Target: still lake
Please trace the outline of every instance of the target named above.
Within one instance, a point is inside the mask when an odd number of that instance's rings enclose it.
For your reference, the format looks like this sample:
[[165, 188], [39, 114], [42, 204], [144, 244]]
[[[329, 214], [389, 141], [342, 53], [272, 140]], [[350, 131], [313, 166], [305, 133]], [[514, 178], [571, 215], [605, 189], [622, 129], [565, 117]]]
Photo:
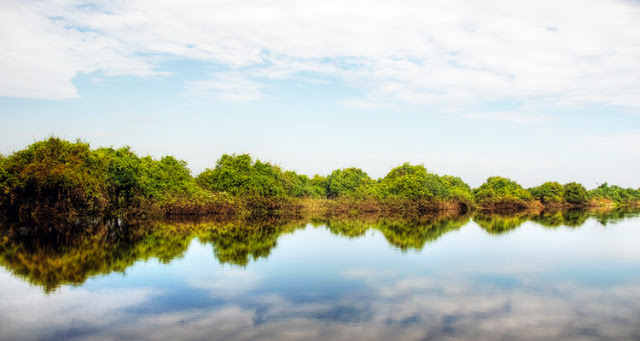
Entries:
[[79, 221], [67, 226], [51, 223], [30, 224], [3, 222], [0, 227], [0, 340], [168, 339], [195, 340], [499, 340], [563, 339], [567, 340], [640, 339], [640, 213], [627, 211], [599, 212], [572, 211], [505, 215], [394, 217], [369, 216], [304, 219], [267, 219], [249, 222], [217, 218], [132, 224], [115, 221]]

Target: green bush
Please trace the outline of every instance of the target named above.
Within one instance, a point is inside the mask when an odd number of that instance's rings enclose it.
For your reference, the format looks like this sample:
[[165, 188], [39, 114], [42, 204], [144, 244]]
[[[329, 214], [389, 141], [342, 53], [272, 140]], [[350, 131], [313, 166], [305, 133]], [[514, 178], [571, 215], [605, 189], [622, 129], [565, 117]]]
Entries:
[[564, 187], [560, 183], [556, 182], [546, 182], [539, 186], [529, 189], [529, 191], [535, 199], [539, 200], [543, 203], [559, 203], [564, 201]]
[[437, 198], [440, 199], [458, 199], [471, 201], [471, 192], [470, 187], [459, 178], [451, 176], [441, 176], [428, 172], [426, 168], [422, 165], [412, 165], [408, 163], [404, 164], [393, 169], [383, 178], [376, 184], [378, 196], [382, 198], [398, 198], [414, 200], [418, 200], [425, 199], [429, 200]]
[[336, 198], [341, 197], [361, 199], [370, 195], [371, 187], [374, 183], [374, 182], [365, 172], [358, 168], [351, 167], [349, 168], [334, 170], [327, 178], [327, 188], [326, 192], [328, 198]]
[[588, 193], [584, 186], [576, 182], [566, 183], [563, 187], [564, 191], [564, 200], [569, 203], [579, 205], [588, 203], [589, 199]]
[[613, 201], [619, 203], [630, 201], [640, 200], [640, 190], [637, 190], [630, 188], [625, 189], [615, 185], [609, 186], [606, 182], [594, 189], [589, 192], [589, 197], [595, 199], [604, 199]]
[[163, 202], [178, 196], [186, 197], [195, 195], [200, 190], [190, 172], [185, 161], [179, 160], [171, 156], [166, 156], [157, 161], [149, 156], [140, 158], [127, 146], [116, 150], [112, 148], [101, 148], [94, 152], [107, 164], [107, 182], [109, 186], [112, 203], [116, 208], [124, 208], [144, 202]]
[[323, 198], [327, 197], [327, 192], [328, 182], [326, 177], [317, 174], [309, 180], [309, 184], [311, 196], [315, 198]]
[[413, 166], [408, 163], [407, 163], [392, 169], [385, 177], [381, 179], [378, 185], [381, 196], [385, 198], [392, 197], [406, 198], [415, 200], [420, 199], [430, 199], [437, 195], [442, 195], [445, 191], [444, 185], [437, 176], [433, 174], [429, 174], [423, 165], [417, 165]]
[[325, 196], [325, 181], [320, 178], [309, 179], [306, 175], [300, 175], [293, 171], [282, 171], [280, 167], [258, 160], [254, 162], [248, 154], [236, 155], [229, 155], [225, 154], [218, 161], [214, 169], [207, 169], [197, 176], [196, 181], [202, 188], [216, 192], [225, 192], [234, 195], [280, 199], [292, 197], [314, 197]]
[[469, 185], [462, 180], [461, 178], [449, 175], [441, 176], [441, 181], [445, 184], [448, 189], [448, 197], [450, 198], [468, 202], [469, 203], [473, 202], [473, 194], [471, 189]]
[[189, 197], [201, 190], [196, 184], [185, 162], [168, 155], [157, 161], [149, 157], [140, 158], [127, 147], [118, 149], [106, 148], [91, 150], [89, 144], [78, 141], [73, 143], [53, 137], [46, 140], [35, 143], [22, 150], [2, 159], [2, 171], [0, 171], [0, 186], [3, 195], [0, 199], [0, 205], [18, 213], [102, 213], [161, 203], [176, 196]]
[[103, 161], [92, 152], [88, 143], [77, 141], [73, 143], [53, 137], [46, 140], [33, 143], [25, 149], [17, 152], [3, 159], [0, 178], [3, 195], [0, 201], [0, 205], [30, 212], [45, 211], [72, 211], [83, 210], [95, 212], [100, 212], [107, 206], [108, 200], [106, 173], [106, 166]]
[[0, 204], [3, 196], [7, 195], [8, 188], [6, 187], [8, 183], [9, 179], [9, 174], [6, 170], [6, 161], [7, 159], [3, 156], [5, 155], [0, 154]]
[[473, 200], [487, 208], [525, 208], [535, 198], [546, 204], [564, 202], [579, 205], [587, 204], [590, 199], [602, 199], [622, 203], [640, 200], [640, 190], [604, 184], [589, 192], [581, 185], [574, 182], [563, 186], [556, 182], [547, 182], [539, 186], [526, 190], [512, 180], [497, 176], [488, 178], [486, 182], [473, 191], [458, 177], [429, 173], [424, 166], [406, 163], [394, 168], [383, 178], [375, 181], [359, 168], [336, 169], [327, 177], [316, 175], [312, 178], [289, 171], [284, 171], [276, 165], [252, 159], [248, 154], [234, 155], [223, 155], [212, 169], [207, 169], [194, 179], [185, 162], [168, 155], [158, 160], [148, 157], [139, 157], [128, 147], [91, 149], [88, 143], [79, 141], [71, 142], [52, 137], [32, 144], [8, 156], [0, 156], [0, 208], [17, 213], [119, 213], [137, 209], [144, 214], [149, 211], [181, 213], [198, 212], [227, 212], [293, 207], [300, 204], [290, 198], [341, 198], [365, 201], [370, 210], [381, 209], [383, 203], [395, 210], [413, 206], [422, 209], [430, 203], [424, 201], [436, 200], [439, 206], [444, 201], [473, 205]]
[[488, 177], [487, 181], [478, 188], [474, 190], [474, 196], [477, 202], [481, 203], [485, 201], [518, 201], [516, 200], [529, 201], [534, 197], [518, 183], [507, 178], [496, 176]]
[[284, 197], [287, 192], [284, 175], [281, 169], [274, 165], [257, 160], [254, 162], [248, 154], [234, 155], [230, 155], [224, 154], [217, 162], [215, 168], [203, 171], [196, 179], [197, 183], [204, 188], [216, 192], [225, 192], [236, 195], [277, 198]]

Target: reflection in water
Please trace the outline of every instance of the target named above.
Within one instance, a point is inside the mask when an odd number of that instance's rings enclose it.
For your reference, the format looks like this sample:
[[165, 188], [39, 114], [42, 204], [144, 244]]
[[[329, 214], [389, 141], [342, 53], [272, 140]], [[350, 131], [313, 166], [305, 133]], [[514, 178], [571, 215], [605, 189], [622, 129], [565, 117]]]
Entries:
[[[266, 217], [260, 220], [234, 220], [220, 215], [198, 220], [126, 223], [116, 220], [95, 220], [68, 222], [45, 221], [27, 225], [19, 223], [5, 223], [1, 226], [0, 263], [14, 274], [49, 292], [64, 284], [81, 285], [90, 277], [115, 272], [122, 273], [137, 261], [154, 258], [165, 264], [183, 255], [194, 238], [212, 246], [216, 259], [221, 262], [245, 267], [250, 261], [268, 257], [281, 235], [306, 227], [307, 219], [297, 218]], [[388, 243], [402, 250], [414, 249], [421, 250], [427, 242], [432, 242], [448, 232], [460, 229], [469, 222], [471, 216], [452, 213], [437, 215], [409, 216], [392, 216], [369, 215], [324, 217], [311, 219], [314, 226], [326, 226], [333, 234], [353, 238], [362, 237], [370, 229], [380, 231]], [[491, 234], [501, 234], [514, 230], [528, 220], [546, 227], [579, 227], [592, 215], [603, 226], [627, 217], [638, 216], [637, 212], [622, 210], [594, 211], [568, 210], [570, 211], [515, 212], [511, 214], [487, 214], [480, 212], [473, 217], [474, 222]]]
[[618, 221], [622, 219], [636, 217], [640, 215], [639, 210], [631, 210], [623, 208], [616, 209], [605, 209], [585, 210], [573, 209], [567, 210], [519, 211], [508, 213], [491, 213], [479, 212], [473, 216], [473, 220], [486, 231], [491, 234], [502, 234], [516, 229], [526, 222], [531, 221], [543, 226], [551, 228], [564, 226], [567, 227], [581, 227], [590, 217], [595, 219], [603, 226]]
[[183, 255], [194, 238], [213, 245], [216, 257], [220, 262], [244, 266], [253, 258], [267, 257], [280, 235], [305, 226], [304, 222], [299, 220], [284, 220], [275, 218], [248, 222], [226, 219], [222, 217], [211, 217], [204, 222], [194, 221], [173, 221], [134, 223], [123, 223], [117, 220], [102, 221], [98, 220], [69, 223], [65, 222], [40, 222], [27, 225], [16, 223], [2, 226], [3, 235], [0, 244], [0, 263], [14, 274], [42, 287], [49, 292], [64, 284], [79, 285], [85, 282], [88, 277], [116, 272], [123, 272], [137, 261], [155, 258], [164, 264]]
[[[246, 221], [209, 217], [201, 220], [148, 222], [78, 221], [71, 224], [44, 223], [36, 224], [4, 223], [0, 230], [0, 300], [0, 339], [112, 339], [275, 340], [326, 339], [380, 340], [397, 339], [425, 340], [454, 339], [640, 339], [640, 254], [635, 245], [640, 235], [638, 212], [617, 210], [592, 212], [576, 211], [523, 212], [506, 215], [379, 216], [343, 216]], [[39, 288], [33, 291], [22, 279]]]
[[502, 214], [498, 213], [494, 214], [489, 214], [481, 212], [474, 216], [473, 220], [486, 231], [491, 234], [502, 234], [513, 230], [521, 226], [525, 222], [532, 219], [536, 214], [528, 211], [521, 211], [519, 212], [515, 212], [511, 214]]
[[377, 215], [350, 217], [332, 217], [314, 220], [314, 224], [319, 224], [326, 225], [332, 233], [339, 235], [353, 238], [363, 236], [367, 230], [372, 229], [380, 231], [389, 243], [403, 250], [411, 249], [420, 250], [424, 247], [425, 243], [434, 241], [447, 232], [459, 229], [470, 221], [470, 214], [465, 214], [461, 215], [451, 211], [438, 214], [432, 214], [416, 216], [383, 216]]

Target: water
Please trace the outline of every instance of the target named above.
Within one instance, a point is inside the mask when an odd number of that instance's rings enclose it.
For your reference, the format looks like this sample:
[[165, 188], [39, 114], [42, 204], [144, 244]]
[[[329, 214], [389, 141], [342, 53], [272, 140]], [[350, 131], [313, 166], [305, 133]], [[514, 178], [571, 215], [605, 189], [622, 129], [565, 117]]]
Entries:
[[314, 340], [426, 340], [569, 339], [573, 340], [640, 339], [640, 218], [636, 212], [616, 212], [608, 213], [566, 212], [504, 216], [379, 217], [375, 216], [284, 220], [275, 218], [257, 222], [213, 220], [146, 223], [139, 226], [113, 222], [78, 222], [72, 226], [3, 224], [0, 246], [0, 340], [73, 339]]

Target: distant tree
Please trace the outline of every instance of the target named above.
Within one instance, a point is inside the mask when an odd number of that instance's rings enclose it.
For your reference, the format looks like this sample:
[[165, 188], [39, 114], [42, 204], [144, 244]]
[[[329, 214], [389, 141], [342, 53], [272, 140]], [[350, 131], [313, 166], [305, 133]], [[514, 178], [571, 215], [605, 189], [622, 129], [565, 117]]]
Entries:
[[488, 177], [487, 181], [478, 188], [474, 190], [474, 195], [477, 202], [482, 202], [486, 200], [498, 201], [519, 200], [528, 201], [533, 199], [532, 195], [520, 185], [518, 183], [507, 178], [496, 176]]
[[558, 203], [564, 201], [564, 187], [560, 183], [556, 182], [546, 182], [539, 186], [529, 189], [529, 191], [535, 199], [539, 200], [543, 203]]
[[640, 192], [631, 188], [626, 189], [615, 185], [611, 186], [605, 182], [593, 190], [589, 192], [589, 197], [597, 199], [604, 199], [609, 200], [620, 203], [633, 200], [640, 200]]
[[310, 190], [312, 196], [318, 198], [322, 198], [327, 197], [327, 192], [328, 182], [326, 177], [317, 174], [309, 180]]
[[89, 144], [78, 140], [74, 143], [52, 137], [46, 140], [35, 142], [26, 148], [2, 159], [2, 168], [0, 175], [2, 194], [0, 205], [22, 209], [32, 212], [41, 210], [78, 211], [100, 212], [108, 205], [107, 182], [105, 178], [105, 163], [91, 151]]
[[564, 200], [570, 203], [575, 204], [586, 204], [589, 199], [587, 191], [584, 186], [576, 182], [566, 183], [563, 187], [564, 191]]
[[362, 197], [368, 187], [372, 185], [375, 182], [365, 172], [358, 168], [351, 167], [349, 168], [334, 170], [327, 178], [327, 195], [330, 198], [345, 197]]

